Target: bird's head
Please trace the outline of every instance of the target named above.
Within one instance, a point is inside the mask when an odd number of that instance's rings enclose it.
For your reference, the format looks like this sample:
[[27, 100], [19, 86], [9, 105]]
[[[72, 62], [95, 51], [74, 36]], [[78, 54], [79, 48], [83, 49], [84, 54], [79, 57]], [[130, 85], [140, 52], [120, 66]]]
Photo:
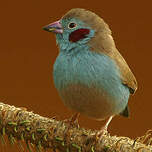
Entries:
[[[99, 41], [100, 38], [100, 43], [97, 45], [101, 45], [102, 41], [104, 41], [106, 36], [110, 35], [109, 36], [111, 39], [111, 32], [108, 26], [103, 20], [103, 19], [99, 17], [99, 16], [92, 12], [84, 9], [76, 8], [74, 9], [72, 9], [65, 14], [60, 20], [50, 24], [44, 27], [43, 29], [49, 32], [52, 32], [56, 34], [56, 37], [57, 43], [62, 50], [69, 49], [86, 44], [90, 45], [92, 47], [94, 46], [94, 42], [97, 43], [96, 41]], [[102, 48], [104, 47], [102, 46], [101, 46]]]

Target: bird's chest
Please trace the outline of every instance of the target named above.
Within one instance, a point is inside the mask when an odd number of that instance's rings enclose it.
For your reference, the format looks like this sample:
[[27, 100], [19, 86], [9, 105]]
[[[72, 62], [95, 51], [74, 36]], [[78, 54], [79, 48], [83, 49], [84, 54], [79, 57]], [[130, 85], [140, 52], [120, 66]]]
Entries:
[[69, 55], [60, 53], [55, 62], [54, 67], [54, 73], [53, 71], [54, 81], [55, 85], [58, 90], [59, 91], [63, 89], [64, 89], [70, 85], [85, 85], [89, 87], [89, 86], [98, 82], [99, 80], [99, 76], [101, 76], [105, 69], [100, 66], [106, 64], [101, 62], [101, 60], [99, 64], [98, 58], [96, 59], [92, 54], [92, 56], [89, 54], [82, 54], [84, 53]]
[[115, 90], [117, 85], [119, 85], [120, 81], [119, 73], [117, 68], [113, 61], [107, 56], [100, 54], [96, 54], [89, 51], [86, 51], [86, 52], [82, 50], [81, 52], [73, 54], [68, 54], [60, 53], [56, 60], [55, 64], [54, 65], [54, 69], [53, 73], [54, 81], [56, 87], [59, 92], [59, 93], [63, 90], [72, 85], [73, 86], [84, 86], [90, 88], [94, 87], [100, 89], [108, 90], [112, 88], [113, 86]]
[[[53, 71], [55, 85], [64, 103], [70, 108], [83, 113], [92, 117], [98, 118], [105, 117], [113, 113], [119, 112], [124, 109], [128, 100], [129, 92], [122, 84], [120, 78], [119, 72], [116, 66], [112, 60], [108, 57], [104, 55], [89, 53], [91, 52], [85, 52], [85, 54], [83, 53], [72, 55], [59, 54], [54, 65], [54, 73]], [[96, 111], [94, 113], [93, 109]]]

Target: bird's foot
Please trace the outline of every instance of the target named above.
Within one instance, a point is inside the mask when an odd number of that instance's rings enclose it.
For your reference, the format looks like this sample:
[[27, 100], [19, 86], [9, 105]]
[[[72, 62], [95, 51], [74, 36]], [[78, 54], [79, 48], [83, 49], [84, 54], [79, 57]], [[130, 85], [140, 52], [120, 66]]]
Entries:
[[108, 132], [106, 127], [104, 126], [98, 131], [97, 132], [95, 135], [95, 139], [98, 140], [102, 138], [102, 136], [107, 134]]
[[78, 113], [73, 114], [75, 115], [71, 115], [73, 116], [69, 119], [65, 119], [64, 122], [67, 123], [67, 126], [64, 132], [65, 134], [65, 139], [67, 139], [68, 138], [70, 133], [70, 129], [74, 127], [79, 128], [78, 119], [78, 118], [80, 114]]
[[101, 138], [102, 136], [108, 133], [107, 129], [109, 124], [111, 121], [113, 117], [114, 116], [110, 116], [106, 121], [103, 127], [98, 131], [97, 132], [95, 135], [96, 140], [102, 139]]
[[75, 115], [71, 115], [73, 116], [69, 119], [64, 120], [65, 123], [67, 123], [69, 128], [74, 127], [79, 128], [78, 119], [78, 118], [80, 114], [78, 113], [73, 114]]

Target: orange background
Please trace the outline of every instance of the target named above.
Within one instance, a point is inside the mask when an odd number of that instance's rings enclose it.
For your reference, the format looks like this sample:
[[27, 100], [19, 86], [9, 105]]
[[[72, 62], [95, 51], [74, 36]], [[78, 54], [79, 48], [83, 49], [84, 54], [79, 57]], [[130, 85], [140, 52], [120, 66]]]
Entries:
[[[57, 116], [57, 119], [64, 119], [71, 116], [72, 112], [63, 105], [54, 86], [52, 78], [52, 70], [53, 64], [58, 53], [58, 50], [55, 43], [55, 36], [42, 30], [43, 26], [58, 19], [71, 8], [79, 7], [89, 9], [95, 12], [104, 18], [104, 19], [110, 26], [113, 32], [113, 36], [115, 40], [117, 47], [130, 66], [138, 81], [139, 86], [138, 90], [134, 96], [130, 98], [129, 104], [131, 113], [131, 117], [128, 119], [121, 117], [115, 117], [109, 126], [109, 130], [112, 135], [127, 136], [134, 138], [143, 135], [147, 129], [152, 129], [151, 111], [152, 101], [151, 103], [152, 85], [152, 72], [151, 68], [152, 58], [152, 24], [151, 7], [152, 3], [149, 0], [143, 1], [136, 0], [132, 1], [126, 1], [118, 0], [113, 1], [77, 0], [73, 1], [69, 0], [58, 1], [46, 0], [45, 1], [39, 0], [27, 0], [23, 1], [17, 0], [9, 1], [11, 0], [0, 1], [0, 101], [4, 101], [6, 103], [20, 107], [27, 107], [31, 112], [31, 110], [43, 116], [50, 117]], [[103, 122], [100, 122], [81, 116], [79, 120], [81, 126], [87, 128], [98, 129], [102, 126]]]

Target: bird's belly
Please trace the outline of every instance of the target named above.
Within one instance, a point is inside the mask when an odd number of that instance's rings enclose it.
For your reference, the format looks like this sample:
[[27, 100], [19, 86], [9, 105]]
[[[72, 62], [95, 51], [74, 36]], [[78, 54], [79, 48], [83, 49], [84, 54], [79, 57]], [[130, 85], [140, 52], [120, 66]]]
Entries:
[[103, 119], [109, 116], [113, 115], [118, 114], [124, 110], [127, 104], [130, 93], [128, 88], [121, 83], [119, 71], [115, 63], [107, 56], [99, 54], [92, 53], [88, 50], [84, 55], [84, 49], [79, 55], [79, 53], [75, 56], [65, 55], [60, 53], [55, 63], [54, 68], [54, 79], [55, 85], [65, 105], [70, 108], [76, 111], [84, 114], [90, 117], [97, 119]]
[[106, 118], [112, 115], [115, 115], [119, 113], [124, 109], [126, 105], [122, 106], [119, 101], [115, 101], [115, 99], [111, 98], [104, 90], [98, 89], [93, 86], [92, 87], [88, 87], [84, 85], [80, 84], [82, 85], [74, 84], [76, 85], [70, 85], [60, 92], [60, 95], [65, 105], [71, 109], [77, 112], [79, 112], [95, 119], [101, 120]]

